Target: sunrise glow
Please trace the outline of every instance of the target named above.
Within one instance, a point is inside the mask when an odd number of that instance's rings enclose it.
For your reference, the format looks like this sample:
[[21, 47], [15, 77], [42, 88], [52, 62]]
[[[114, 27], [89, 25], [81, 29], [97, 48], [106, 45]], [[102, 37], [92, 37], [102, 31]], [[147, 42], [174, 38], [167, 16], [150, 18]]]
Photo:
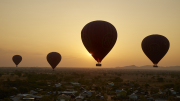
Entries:
[[92, 53], [89, 53], [90, 56], [92, 56]]
[[54, 51], [60, 53], [62, 57], [62, 60], [58, 66], [67, 67], [93, 67], [96, 61], [88, 51], [82, 42], [81, 35], [81, 31], [86, 24], [92, 21], [101, 20], [111, 23], [117, 30], [117, 40], [111, 51], [102, 59], [103, 67], [110, 67], [134, 65], [139, 66], [148, 65], [152, 65], [152, 63], [142, 50], [141, 43], [144, 38], [152, 34], [159, 34], [165, 36], [170, 42], [170, 49], [159, 63], [160, 66], [167, 66], [180, 65], [180, 49], [179, 44], [180, 32], [179, 28], [180, 24], [180, 5], [180, 0], [129, 0], [95, 0], [91, 1], [79, 0], [55, 0], [51, 1], [45, 0], [0, 0], [0, 41], [0, 66], [13, 66], [12, 57], [17, 54], [22, 56], [22, 61], [19, 65], [19, 67], [33, 66], [46, 67], [49, 65], [46, 59], [47, 54]]

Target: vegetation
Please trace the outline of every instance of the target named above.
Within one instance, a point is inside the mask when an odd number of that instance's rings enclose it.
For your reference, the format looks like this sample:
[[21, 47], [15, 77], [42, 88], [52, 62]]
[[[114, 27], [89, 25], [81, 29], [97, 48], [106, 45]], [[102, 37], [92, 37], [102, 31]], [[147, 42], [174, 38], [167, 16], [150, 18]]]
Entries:
[[[74, 95], [78, 96], [80, 93], [80, 86], [76, 85], [72, 85], [71, 82], [77, 82], [81, 84], [81, 85], [85, 85], [84, 89], [96, 91], [92, 94], [91, 98], [96, 100], [96, 94], [101, 94], [107, 100], [109, 95], [116, 95], [115, 91], [124, 89], [127, 92], [116, 93], [122, 96], [116, 97], [112, 97], [120, 100], [127, 99], [128, 95], [132, 94], [137, 88], [141, 88], [142, 91], [150, 92], [151, 94], [155, 94], [159, 92], [159, 89], [173, 88], [175, 91], [180, 92], [180, 72], [178, 71], [161, 71], [147, 70], [149, 71], [143, 70], [129, 70], [102, 68], [87, 68], [89, 69], [74, 68], [68, 69], [70, 68], [56, 68], [55, 71], [52, 71], [51, 68], [31, 68], [33, 67], [25, 68], [5, 68], [1, 67], [0, 78], [0, 99], [4, 101], [9, 101], [10, 96], [16, 95], [22, 93], [30, 93], [31, 90], [36, 90], [37, 88], [42, 89], [44, 90], [38, 93], [44, 97], [40, 100], [43, 101], [47, 101], [47, 99], [53, 99], [57, 98], [57, 92], [58, 91], [63, 91], [67, 89], [73, 89], [78, 92]], [[167, 97], [167, 99], [172, 100], [172, 94], [170, 91], [166, 91], [166, 93], [169, 97]], [[48, 91], [55, 92], [56, 92], [55, 96], [53, 94], [49, 96], [44, 96]], [[58, 87], [53, 86], [58, 83], [62, 83], [62, 86]], [[140, 96], [141, 99], [145, 101], [147, 99], [143, 97], [145, 96]], [[108, 83], [114, 83], [114, 85], [112, 86], [108, 85]], [[160, 96], [162, 97], [167, 96], [167, 95], [162, 95]], [[64, 86], [63, 83], [67, 83]], [[131, 89], [128, 88], [133, 88]]]

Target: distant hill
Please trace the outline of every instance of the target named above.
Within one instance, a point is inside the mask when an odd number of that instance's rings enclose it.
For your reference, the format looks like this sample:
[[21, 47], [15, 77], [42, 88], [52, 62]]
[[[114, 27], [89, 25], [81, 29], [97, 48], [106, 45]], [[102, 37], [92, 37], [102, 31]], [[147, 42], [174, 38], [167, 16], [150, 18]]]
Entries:
[[161, 70], [176, 70], [180, 71], [180, 66], [171, 66], [165, 67], [161, 66], [157, 67], [153, 67], [153, 65], [149, 65], [141, 66], [140, 67], [133, 65], [129, 65], [131, 66], [117, 67], [114, 68], [118, 69], [151, 69], [156, 70], [154, 69]]

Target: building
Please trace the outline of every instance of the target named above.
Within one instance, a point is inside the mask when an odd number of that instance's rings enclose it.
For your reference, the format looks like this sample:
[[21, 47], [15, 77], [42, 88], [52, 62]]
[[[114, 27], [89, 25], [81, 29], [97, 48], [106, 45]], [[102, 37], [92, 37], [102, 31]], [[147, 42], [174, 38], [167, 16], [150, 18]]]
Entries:
[[60, 94], [69, 95], [71, 95], [77, 93], [77, 91], [63, 91], [61, 92], [60, 93]]
[[138, 98], [138, 96], [137, 95], [133, 93], [134, 94], [129, 95], [129, 99], [132, 100], [137, 100]]
[[91, 97], [92, 93], [91, 95], [91, 91], [85, 91], [81, 94], [84, 98], [89, 97]]
[[82, 87], [80, 89], [81, 92], [84, 92], [86, 89]]
[[42, 97], [43, 96], [38, 96], [31, 94], [18, 94], [18, 95], [11, 98], [12, 101], [39, 101]]
[[70, 101], [71, 100], [71, 96], [69, 96], [62, 94], [63, 95], [59, 95], [56, 100], [57, 101]]
[[116, 90], [116, 96], [119, 97], [125, 97], [127, 93], [126, 91], [122, 89], [123, 90]]
[[70, 83], [73, 85], [80, 85], [80, 83], [74, 82]]
[[61, 85], [61, 83], [57, 83], [59, 84], [55, 84], [55, 87], [60, 87]]
[[32, 94], [36, 94], [39, 93], [33, 90], [31, 90], [30, 93]]
[[77, 96], [75, 99], [75, 101], [83, 101], [84, 97], [80, 95], [81, 96]]
[[102, 97], [101, 94], [97, 94], [96, 97], [96, 99], [104, 99], [103, 95]]
[[112, 82], [107, 84], [110, 86], [114, 86], [114, 83]]
[[176, 95], [176, 91], [172, 90], [170, 90], [172, 94], [172, 95]]

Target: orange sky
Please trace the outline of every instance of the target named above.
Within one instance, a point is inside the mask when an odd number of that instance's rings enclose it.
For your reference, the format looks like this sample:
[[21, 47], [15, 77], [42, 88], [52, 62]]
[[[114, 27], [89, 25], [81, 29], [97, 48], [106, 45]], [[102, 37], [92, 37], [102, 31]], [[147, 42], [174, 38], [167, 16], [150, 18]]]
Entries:
[[141, 66], [144, 65], [152, 65], [151, 61], [146, 57], [141, 48], [141, 43], [143, 38], [151, 34], [160, 34], [168, 38], [170, 42], [170, 49], [166, 55], [159, 63], [160, 66], [173, 66], [180, 65], [180, 45], [179, 47], [180, 39], [180, 0], [0, 0], [0, 67], [7, 66], [15, 66], [12, 60], [12, 56], [17, 54], [22, 56], [23, 60], [19, 65], [21, 67], [25, 66], [30, 67], [34, 66], [47, 67], [51, 66], [47, 62], [46, 57], [49, 52], [60, 52], [62, 59], [58, 67], [95, 67], [96, 62], [89, 54], [83, 45], [81, 38], [81, 29], [88, 23], [95, 20], [104, 20], [109, 22], [115, 26], [118, 33], [117, 41], [114, 47], [107, 56], [103, 59], [102, 64], [103, 67], [111, 67], [133, 65]]

